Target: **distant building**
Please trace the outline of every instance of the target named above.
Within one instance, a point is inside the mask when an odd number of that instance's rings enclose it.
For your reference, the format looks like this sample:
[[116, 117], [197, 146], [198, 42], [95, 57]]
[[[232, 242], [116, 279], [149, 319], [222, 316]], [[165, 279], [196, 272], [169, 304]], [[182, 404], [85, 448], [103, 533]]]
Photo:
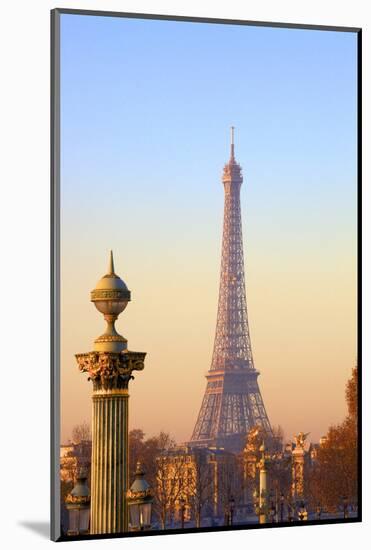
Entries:
[[60, 446], [60, 480], [66, 482], [74, 482], [76, 478], [76, 474], [79, 468], [84, 467], [90, 473], [91, 463], [91, 458], [92, 444], [91, 440], [84, 440], [76, 444], [71, 442]]
[[310, 443], [309, 450], [308, 448], [308, 453], [311, 465], [312, 464], [314, 464], [317, 459], [318, 453], [318, 451], [321, 445], [317, 443]]

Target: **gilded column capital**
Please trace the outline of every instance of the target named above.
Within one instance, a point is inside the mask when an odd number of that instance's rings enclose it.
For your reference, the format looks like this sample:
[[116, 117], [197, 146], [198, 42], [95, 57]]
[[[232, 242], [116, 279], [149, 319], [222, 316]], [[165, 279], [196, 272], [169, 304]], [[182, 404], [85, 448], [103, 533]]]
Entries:
[[146, 354], [145, 352], [133, 352], [126, 350], [120, 353], [112, 352], [104, 352], [93, 351], [75, 355], [78, 365], [80, 371], [88, 374], [88, 380], [92, 380], [94, 390], [100, 390], [127, 389], [129, 381], [133, 378], [132, 371], [144, 369], [144, 361]]

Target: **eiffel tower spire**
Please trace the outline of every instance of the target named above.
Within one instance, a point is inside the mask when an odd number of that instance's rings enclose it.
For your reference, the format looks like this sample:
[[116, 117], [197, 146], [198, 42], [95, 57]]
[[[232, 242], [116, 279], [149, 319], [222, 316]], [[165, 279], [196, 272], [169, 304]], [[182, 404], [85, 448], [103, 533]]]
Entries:
[[241, 451], [247, 433], [252, 426], [260, 425], [267, 433], [271, 434], [271, 428], [257, 382], [259, 372], [255, 369], [251, 347], [248, 321], [245, 285], [240, 196], [240, 188], [243, 180], [241, 166], [235, 161], [234, 140], [234, 126], [231, 130], [230, 159], [224, 167], [222, 178], [225, 194], [222, 251], [218, 309], [214, 345], [211, 366], [207, 376], [207, 386], [191, 440], [191, 445], [220, 445], [231, 451]]
[[235, 161], [234, 150], [234, 126], [231, 126], [231, 143], [230, 148], [231, 146], [230, 155], [230, 162], [231, 162]]

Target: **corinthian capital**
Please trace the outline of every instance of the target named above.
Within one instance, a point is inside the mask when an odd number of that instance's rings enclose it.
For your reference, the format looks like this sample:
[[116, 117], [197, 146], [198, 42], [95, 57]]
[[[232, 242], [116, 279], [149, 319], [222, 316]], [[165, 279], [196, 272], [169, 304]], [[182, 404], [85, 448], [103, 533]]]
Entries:
[[126, 389], [131, 378], [133, 378], [132, 371], [144, 369], [144, 360], [146, 353], [142, 352], [133, 352], [126, 350], [121, 353], [101, 351], [95, 351], [75, 355], [78, 365], [80, 371], [88, 374], [88, 380], [92, 380], [93, 384], [94, 390], [107, 389]]

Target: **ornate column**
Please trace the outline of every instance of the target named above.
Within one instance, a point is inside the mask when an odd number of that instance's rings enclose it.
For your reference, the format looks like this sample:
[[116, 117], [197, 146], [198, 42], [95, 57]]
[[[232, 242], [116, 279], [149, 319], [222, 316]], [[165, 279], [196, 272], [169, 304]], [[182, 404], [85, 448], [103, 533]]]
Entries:
[[94, 351], [75, 355], [81, 372], [87, 373], [93, 384], [91, 491], [91, 511], [90, 534], [123, 533], [128, 530], [128, 512], [126, 498], [128, 486], [128, 385], [134, 370], [143, 370], [145, 353], [127, 351], [127, 340], [116, 332], [115, 322], [130, 300], [130, 292], [125, 284], [114, 272], [113, 257], [111, 252], [108, 274], [103, 277], [91, 293], [91, 300], [104, 316], [107, 326], [105, 333], [95, 340]]
[[243, 502], [248, 510], [254, 506], [254, 493], [256, 489], [256, 474], [258, 466], [259, 441], [261, 440], [261, 431], [259, 427], [254, 427], [249, 430], [245, 447], [243, 451]]
[[292, 497], [295, 503], [304, 499], [304, 475], [305, 453], [305, 441], [309, 433], [305, 434], [301, 432], [296, 436], [294, 437], [295, 441], [295, 448], [292, 452]]
[[267, 461], [264, 442], [263, 442], [260, 448], [262, 455], [259, 465], [259, 519], [259, 523], [267, 523], [268, 507], [268, 491], [267, 468]]
[[255, 482], [257, 463], [257, 459], [255, 455], [246, 451], [244, 454], [243, 475], [243, 504], [248, 507], [253, 503], [254, 482]]

